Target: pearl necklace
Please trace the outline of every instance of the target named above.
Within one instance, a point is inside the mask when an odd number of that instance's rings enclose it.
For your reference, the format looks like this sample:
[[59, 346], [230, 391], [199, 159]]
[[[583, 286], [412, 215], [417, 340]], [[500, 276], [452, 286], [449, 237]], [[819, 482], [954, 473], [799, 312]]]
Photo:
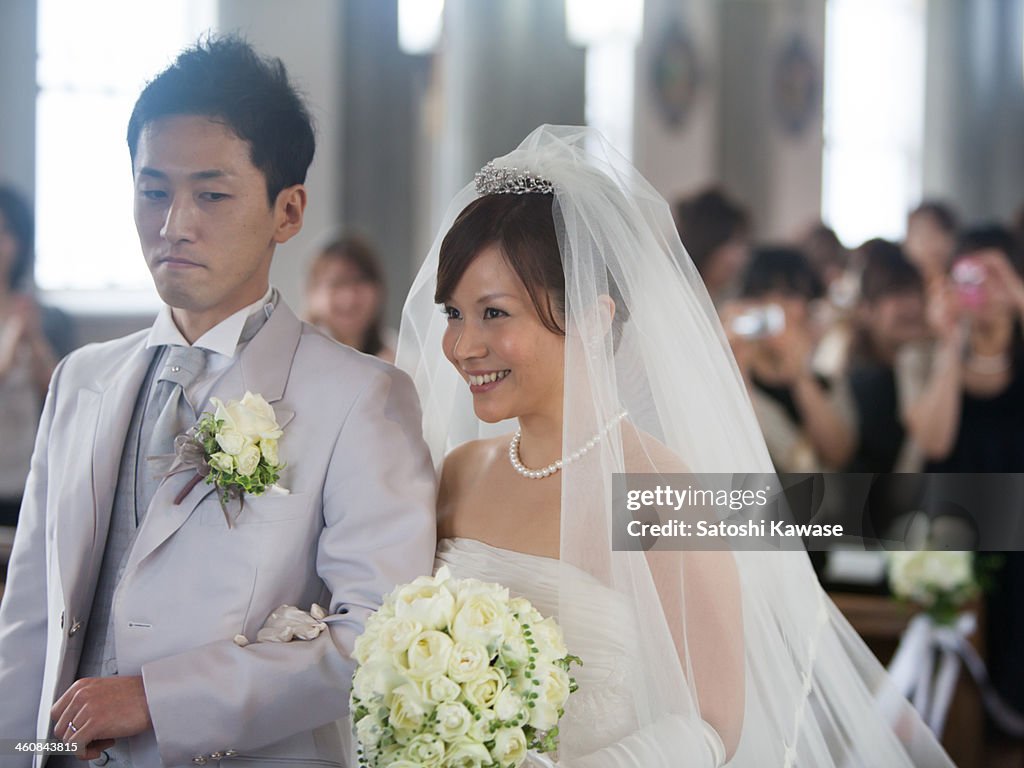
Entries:
[[521, 437], [521, 429], [516, 431], [509, 445], [509, 460], [515, 471], [524, 477], [531, 479], [543, 479], [557, 472], [564, 466], [579, 459], [598, 443], [618, 422], [626, 416], [628, 412], [624, 410], [607, 422], [597, 434], [591, 438], [581, 447], [565, 458], [560, 458], [543, 468], [532, 470], [522, 464], [519, 454], [519, 448]]

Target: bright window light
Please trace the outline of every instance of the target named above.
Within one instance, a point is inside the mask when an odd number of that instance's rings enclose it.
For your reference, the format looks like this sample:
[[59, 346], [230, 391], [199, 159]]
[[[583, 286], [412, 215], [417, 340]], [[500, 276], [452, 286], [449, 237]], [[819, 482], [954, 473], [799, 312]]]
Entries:
[[618, 40], [635, 44], [640, 41], [643, 21], [643, 0], [566, 0], [566, 17], [567, 35], [570, 42], [581, 47], [588, 47], [613, 40]]
[[925, 0], [830, 0], [826, 5], [826, 54], [822, 214], [844, 242], [854, 246], [872, 237], [903, 239], [907, 212], [919, 201], [922, 187], [922, 168], [925, 67]]
[[398, 0], [398, 17], [399, 45], [403, 52], [413, 55], [419, 55], [431, 53], [435, 49], [440, 38], [443, 20], [444, 0]]
[[133, 188], [129, 155], [125, 140], [128, 119], [135, 100], [146, 80], [168, 65], [179, 51], [216, 23], [216, 0], [180, 0], [172, 4], [155, 0], [95, 0], [86, 4], [75, 0], [38, 0], [38, 78], [36, 155], [37, 285], [46, 290], [154, 290], [141, 254], [132, 214]]

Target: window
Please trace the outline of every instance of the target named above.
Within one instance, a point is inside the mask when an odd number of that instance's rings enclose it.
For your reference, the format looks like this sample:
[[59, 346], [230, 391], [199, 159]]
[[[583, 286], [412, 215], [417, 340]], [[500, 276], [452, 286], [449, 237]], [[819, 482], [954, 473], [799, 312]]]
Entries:
[[172, 3], [155, 0], [98, 0], [86, 3], [69, 0], [38, 0], [38, 78], [36, 156], [37, 284], [45, 290], [140, 290], [155, 295], [140, 251], [132, 214], [133, 188], [125, 136], [132, 105], [145, 82], [172, 61], [177, 52], [215, 24], [216, 0], [182, 0]]
[[827, 4], [824, 144], [823, 215], [844, 242], [853, 247], [872, 237], [903, 239], [907, 212], [918, 202], [921, 194], [925, 71], [925, 0], [830, 0]]

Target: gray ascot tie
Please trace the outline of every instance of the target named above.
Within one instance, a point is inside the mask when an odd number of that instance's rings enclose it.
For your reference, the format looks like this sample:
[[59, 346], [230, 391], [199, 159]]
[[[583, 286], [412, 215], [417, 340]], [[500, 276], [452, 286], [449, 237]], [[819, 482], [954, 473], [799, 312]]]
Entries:
[[206, 364], [206, 350], [199, 347], [174, 345], [169, 347], [144, 415], [140, 443], [143, 448], [144, 468], [141, 474], [136, 508], [140, 522], [162, 478], [163, 474], [170, 466], [170, 460], [160, 461], [160, 457], [168, 457], [174, 453], [174, 439], [195, 424], [197, 416], [187, 398], [186, 389], [202, 374]]

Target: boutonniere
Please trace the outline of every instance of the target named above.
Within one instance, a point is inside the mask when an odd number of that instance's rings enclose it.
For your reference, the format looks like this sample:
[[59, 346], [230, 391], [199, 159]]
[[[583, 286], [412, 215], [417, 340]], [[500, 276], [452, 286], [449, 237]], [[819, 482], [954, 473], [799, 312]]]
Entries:
[[[272, 407], [261, 395], [246, 392], [242, 400], [231, 400], [226, 404], [217, 398], [210, 398], [215, 412], [204, 412], [194, 427], [174, 440], [178, 464], [194, 468], [197, 476], [186, 486], [175, 500], [178, 505], [200, 480], [216, 486], [229, 528], [241, 511], [244, 494], [260, 496], [272, 489], [284, 491], [275, 485], [283, 467], [278, 454], [278, 442], [283, 433]], [[230, 503], [238, 501], [238, 511], [232, 516], [228, 510]]]

